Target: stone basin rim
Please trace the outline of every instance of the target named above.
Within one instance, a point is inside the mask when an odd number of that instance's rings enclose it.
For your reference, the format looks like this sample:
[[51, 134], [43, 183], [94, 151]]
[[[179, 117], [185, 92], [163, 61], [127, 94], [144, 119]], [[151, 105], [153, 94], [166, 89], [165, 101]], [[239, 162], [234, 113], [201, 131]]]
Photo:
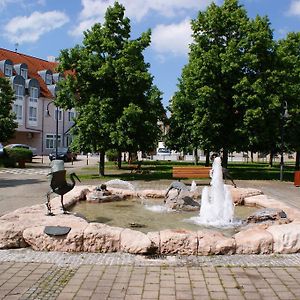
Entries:
[[[42, 204], [29, 207], [24, 207], [0, 217], [0, 249], [19, 248], [30, 247], [35, 250], [42, 251], [87, 252], [125, 252], [134, 254], [183, 255], [245, 254], [296, 253], [300, 251], [300, 211], [287, 205], [281, 201], [267, 197], [261, 193], [253, 193], [255, 189], [232, 189], [233, 198], [236, 202], [241, 200], [247, 205], [254, 205], [261, 207], [283, 209], [292, 223], [287, 224], [266, 226], [256, 225], [251, 228], [238, 232], [231, 237], [226, 237], [218, 232], [207, 232], [200, 230], [195, 232], [183, 230], [166, 230], [144, 233], [131, 229], [110, 226], [99, 223], [89, 223], [81, 218], [73, 215], [62, 215], [60, 208], [60, 197], [53, 198], [51, 201], [55, 215], [54, 217], [45, 216], [46, 209]], [[69, 193], [65, 195], [65, 206], [69, 207], [82, 199], [85, 189], [90, 190], [94, 186], [77, 186]], [[68, 226], [73, 229], [64, 237], [47, 236], [44, 232], [44, 228], [51, 225]], [[146, 195], [160, 196], [165, 190], [149, 190], [137, 191]]]

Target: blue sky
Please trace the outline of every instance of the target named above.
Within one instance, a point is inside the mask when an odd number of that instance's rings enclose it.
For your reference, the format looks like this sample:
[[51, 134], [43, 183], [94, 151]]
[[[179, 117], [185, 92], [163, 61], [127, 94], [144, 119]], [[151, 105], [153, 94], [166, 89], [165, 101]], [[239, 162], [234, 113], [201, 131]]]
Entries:
[[[17, 46], [19, 52], [45, 59], [49, 56], [57, 57], [61, 49], [70, 48], [82, 41], [82, 32], [96, 22], [102, 22], [106, 7], [113, 4], [114, 0], [0, 0], [0, 24], [1, 30], [0, 47], [12, 50]], [[154, 82], [164, 94], [163, 101], [165, 107], [174, 93], [182, 68], [187, 62], [188, 45], [191, 41], [190, 20], [196, 17], [198, 11], [206, 8], [213, 1], [207, 0], [118, 0], [125, 6], [127, 16], [131, 19], [132, 37], [136, 37], [149, 28], [152, 30], [152, 43], [145, 53], [145, 60], [151, 64], [151, 72], [154, 76]], [[300, 31], [300, 0], [239, 0], [248, 12], [248, 16], [252, 18], [258, 15], [268, 15], [276, 39], [284, 38], [289, 31]], [[216, 0], [215, 3], [222, 4], [223, 0]]]

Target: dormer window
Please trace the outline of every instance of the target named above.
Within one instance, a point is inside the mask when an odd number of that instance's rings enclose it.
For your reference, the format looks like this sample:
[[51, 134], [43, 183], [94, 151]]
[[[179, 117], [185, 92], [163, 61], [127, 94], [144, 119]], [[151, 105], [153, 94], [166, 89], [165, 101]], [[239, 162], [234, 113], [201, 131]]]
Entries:
[[4, 74], [7, 77], [12, 77], [13, 75], [13, 64], [11, 60], [7, 59], [5, 60], [0, 61], [0, 69]]
[[14, 65], [15, 72], [19, 75], [22, 76], [26, 81], [28, 78], [28, 68], [27, 64], [23, 63], [18, 64]]
[[64, 79], [64, 76], [62, 74], [58, 73], [54, 73], [53, 75], [53, 79], [54, 83], [56, 83]]
[[47, 85], [51, 85], [53, 84], [52, 71], [50, 70], [40, 70], [42, 71], [38, 71], [38, 74], [42, 77], [44, 81]]
[[4, 72], [5, 76], [10, 77], [13, 75], [12, 65], [6, 64], [5, 63], [5, 67]]
[[47, 85], [51, 85], [52, 83], [52, 74], [46, 74], [45, 82]]
[[21, 68], [20, 73], [21, 76], [26, 80], [28, 77], [28, 70], [23, 68]]

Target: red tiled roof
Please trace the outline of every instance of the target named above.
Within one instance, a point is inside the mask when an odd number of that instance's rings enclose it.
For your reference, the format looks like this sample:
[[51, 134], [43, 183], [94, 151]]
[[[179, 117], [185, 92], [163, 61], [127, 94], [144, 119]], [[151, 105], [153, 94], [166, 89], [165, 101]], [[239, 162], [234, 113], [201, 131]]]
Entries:
[[[0, 61], [8, 59], [11, 60], [14, 65], [17, 64], [23, 63], [27, 64], [28, 68], [28, 78], [33, 78], [37, 79], [40, 85], [40, 90], [41, 94], [40, 96], [48, 98], [53, 98], [52, 94], [48, 89], [43, 79], [39, 76], [38, 71], [45, 70], [50, 70], [54, 73], [57, 73], [56, 68], [59, 64], [56, 62], [51, 62], [38, 58], [27, 55], [20, 53], [11, 51], [6, 49], [0, 48]], [[0, 70], [0, 76], [3, 77], [4, 75]]]

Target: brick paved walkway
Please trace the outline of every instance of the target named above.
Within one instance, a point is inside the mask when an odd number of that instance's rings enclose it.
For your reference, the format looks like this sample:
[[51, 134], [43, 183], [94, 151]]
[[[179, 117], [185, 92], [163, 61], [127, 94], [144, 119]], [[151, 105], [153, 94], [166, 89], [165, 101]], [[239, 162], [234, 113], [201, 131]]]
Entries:
[[35, 252], [29, 249], [20, 249], [16, 250], [0, 250], [0, 299], [58, 299], [62, 300], [73, 299], [131, 299], [181, 299], [185, 300], [192, 299], [290, 299], [300, 299], [300, 254], [284, 255], [247, 255], [196, 257], [177, 257], [173, 256], [150, 258], [135, 255], [114, 253], [106, 254]]

